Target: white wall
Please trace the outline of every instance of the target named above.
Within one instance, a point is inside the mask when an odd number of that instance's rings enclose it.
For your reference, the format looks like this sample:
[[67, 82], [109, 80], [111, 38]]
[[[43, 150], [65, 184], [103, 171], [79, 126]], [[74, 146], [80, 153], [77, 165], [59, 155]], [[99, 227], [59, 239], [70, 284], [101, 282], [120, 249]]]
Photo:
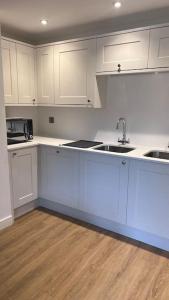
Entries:
[[4, 105], [3, 92], [2, 67], [1, 58], [0, 60], [0, 229], [8, 225], [12, 222], [11, 203], [10, 195], [9, 174], [8, 158], [7, 153], [6, 138], [6, 134], [5, 113]]
[[[107, 98], [105, 101], [105, 107], [101, 109], [69, 108], [37, 108], [25, 107], [7, 108], [7, 116], [17, 116], [32, 117], [34, 121], [35, 133], [46, 136], [67, 138], [70, 139], [91, 139], [102, 140], [106, 142], [116, 142], [118, 137], [121, 136], [121, 132], [117, 132], [115, 128], [118, 117], [126, 117], [128, 126], [128, 135], [132, 143], [154, 146], [167, 146], [169, 139], [169, 73], [156, 73], [152, 74], [144, 74], [130, 75], [108, 76]], [[55, 124], [48, 124], [48, 116], [55, 116]]]
[[[169, 141], [169, 73], [154, 74], [144, 74], [130, 75], [112, 76], [108, 78], [108, 83], [107, 96], [105, 108], [101, 109], [69, 108], [39, 108], [39, 112], [38, 116], [39, 120], [39, 134], [42, 135], [54, 137], [61, 137], [71, 139], [92, 139], [101, 140], [109, 142], [116, 142], [121, 133], [115, 130], [117, 119], [120, 117], [126, 117], [128, 126], [128, 135], [130, 138], [132, 143], [148, 145], [166, 146]], [[48, 116], [55, 116], [55, 124], [48, 124]]]

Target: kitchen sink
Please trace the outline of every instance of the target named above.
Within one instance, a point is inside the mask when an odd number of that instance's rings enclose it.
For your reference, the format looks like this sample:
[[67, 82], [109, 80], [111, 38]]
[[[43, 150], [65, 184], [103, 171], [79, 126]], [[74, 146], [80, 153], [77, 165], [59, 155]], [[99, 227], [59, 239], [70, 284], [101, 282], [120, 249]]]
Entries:
[[157, 151], [153, 151], [149, 152], [143, 156], [147, 157], [160, 159], [164, 159], [169, 160], [169, 152]]
[[121, 146], [105, 145], [101, 145], [103, 146], [98, 146], [100, 147], [93, 148], [94, 150], [105, 151], [119, 153], [127, 153], [133, 150], [135, 150], [135, 148]]

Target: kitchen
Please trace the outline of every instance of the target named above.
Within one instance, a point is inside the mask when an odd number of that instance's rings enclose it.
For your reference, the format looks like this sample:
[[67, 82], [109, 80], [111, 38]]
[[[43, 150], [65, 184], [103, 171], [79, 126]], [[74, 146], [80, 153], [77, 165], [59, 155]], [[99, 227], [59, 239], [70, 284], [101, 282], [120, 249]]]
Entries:
[[[39, 19], [39, 34], [31, 31], [31, 23], [29, 34], [15, 33], [5, 25], [2, 16], [1, 54], [2, 52], [1, 105], [2, 116], [1, 121], [1, 180], [0, 187], [2, 192], [0, 204], [0, 238], [2, 273], [0, 277], [1, 293], [0, 299], [132, 299], [135, 293], [135, 299], [169, 299], [168, 283], [169, 273], [168, 262], [169, 240], [169, 189], [168, 185], [169, 175], [169, 107], [168, 103], [169, 91], [169, 26], [167, 1], [157, 3], [153, 14], [152, 1], [138, 5], [127, 1], [107, 3], [114, 18], [111, 28], [109, 22], [92, 27], [84, 33], [85, 25], [81, 26], [81, 32], [68, 33], [50, 29], [50, 14], [47, 19]], [[122, 26], [121, 22], [122, 18], [128, 19], [130, 15], [130, 21]], [[21, 12], [15, 7], [15, 18]], [[144, 283], [138, 288], [139, 281]], [[142, 9], [142, 13], [138, 14], [138, 9]], [[8, 147], [6, 143], [6, 133], [8, 140]], [[144, 272], [147, 267], [147, 272], [144, 278]]]

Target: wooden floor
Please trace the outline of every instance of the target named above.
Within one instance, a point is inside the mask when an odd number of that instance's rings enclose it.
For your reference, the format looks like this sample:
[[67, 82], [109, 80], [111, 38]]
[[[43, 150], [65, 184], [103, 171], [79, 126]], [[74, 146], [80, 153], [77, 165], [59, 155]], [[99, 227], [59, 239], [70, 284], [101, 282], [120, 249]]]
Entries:
[[169, 263], [168, 254], [162, 251], [144, 245], [97, 228], [47, 211], [41, 210], [36, 210], [18, 219], [13, 226], [0, 232], [0, 300], [68, 300], [149, 300], [153, 299], [164, 300], [169, 300]]

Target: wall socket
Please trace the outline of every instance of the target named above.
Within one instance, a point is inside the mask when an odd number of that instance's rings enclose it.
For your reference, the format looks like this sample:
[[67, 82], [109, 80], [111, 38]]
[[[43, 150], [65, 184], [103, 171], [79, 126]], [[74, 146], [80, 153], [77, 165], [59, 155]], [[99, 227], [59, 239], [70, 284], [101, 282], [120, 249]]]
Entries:
[[54, 124], [55, 122], [55, 120], [53, 116], [49, 116], [49, 124]]

